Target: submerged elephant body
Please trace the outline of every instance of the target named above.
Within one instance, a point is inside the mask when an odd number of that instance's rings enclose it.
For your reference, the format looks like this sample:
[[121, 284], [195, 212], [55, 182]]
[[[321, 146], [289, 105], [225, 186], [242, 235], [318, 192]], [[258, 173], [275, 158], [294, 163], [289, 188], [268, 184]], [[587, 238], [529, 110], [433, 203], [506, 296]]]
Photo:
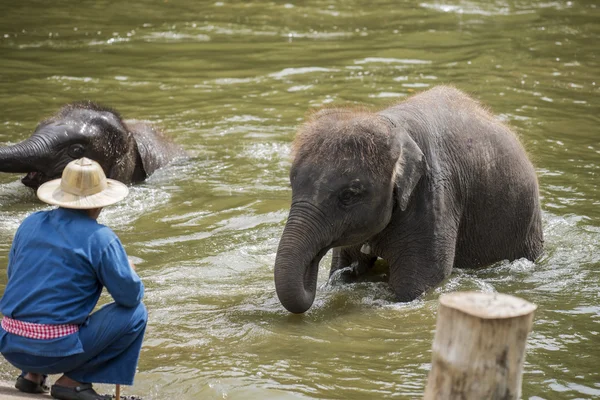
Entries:
[[90, 102], [80, 102], [66, 105], [52, 117], [40, 123], [31, 137], [15, 145], [0, 148], [0, 172], [28, 173], [22, 180], [23, 184], [35, 189], [48, 180], [59, 178], [65, 166], [74, 159], [85, 157], [95, 160], [101, 165], [107, 177], [129, 184], [143, 181], [156, 170], [166, 165], [175, 158], [185, 155], [181, 148], [168, 140], [148, 124], [136, 121], [123, 121], [117, 112]]
[[329, 249], [334, 249], [330, 274], [351, 265], [355, 274], [365, 272], [380, 256], [390, 265], [389, 282], [399, 301], [411, 301], [449, 276], [453, 267], [476, 268], [502, 260], [524, 258], [535, 260], [542, 252], [543, 240], [537, 178], [535, 171], [517, 137], [476, 102], [457, 89], [439, 86], [377, 113], [348, 109], [326, 109], [317, 113], [301, 127], [295, 139], [290, 177], [292, 188], [292, 203], [288, 219], [278, 247], [275, 264], [275, 283], [278, 296], [285, 308], [294, 313], [304, 312], [312, 305], [315, 295], [319, 262]]

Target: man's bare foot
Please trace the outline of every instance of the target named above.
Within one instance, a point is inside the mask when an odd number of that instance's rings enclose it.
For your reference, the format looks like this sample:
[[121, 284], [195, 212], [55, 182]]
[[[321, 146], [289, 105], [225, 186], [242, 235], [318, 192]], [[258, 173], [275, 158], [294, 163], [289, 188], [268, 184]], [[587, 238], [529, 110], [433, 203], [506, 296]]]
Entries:
[[66, 376], [67, 375], [63, 375], [54, 383], [60, 386], [72, 388], [75, 387], [83, 385], [81, 384], [83, 383], [74, 380]]
[[28, 372], [24, 376], [24, 378], [28, 380], [40, 384], [38, 383], [42, 383], [43, 379], [44, 379], [42, 374], [40, 374]]

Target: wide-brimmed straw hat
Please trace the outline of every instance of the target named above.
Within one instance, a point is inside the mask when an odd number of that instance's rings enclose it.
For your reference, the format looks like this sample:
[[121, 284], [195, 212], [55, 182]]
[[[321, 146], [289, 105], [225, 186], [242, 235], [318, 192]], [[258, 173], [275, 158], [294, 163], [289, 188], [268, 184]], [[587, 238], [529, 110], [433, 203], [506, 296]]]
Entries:
[[101, 166], [96, 162], [85, 157], [70, 162], [63, 171], [61, 179], [52, 180], [41, 185], [37, 191], [38, 198], [44, 202], [65, 208], [78, 209], [91, 209], [104, 207], [115, 203], [123, 199], [128, 195], [129, 189], [124, 183], [111, 179], [107, 179]]

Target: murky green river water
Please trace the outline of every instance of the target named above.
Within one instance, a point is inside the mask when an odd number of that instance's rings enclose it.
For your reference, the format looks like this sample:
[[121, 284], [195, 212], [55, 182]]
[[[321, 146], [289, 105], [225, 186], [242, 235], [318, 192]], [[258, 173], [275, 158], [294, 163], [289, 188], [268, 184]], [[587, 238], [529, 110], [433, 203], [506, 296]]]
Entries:
[[[149, 120], [159, 126], [189, 151], [191, 157], [155, 174], [120, 205], [107, 210], [100, 220], [118, 232], [146, 284], [150, 321], [134, 388], [125, 390], [151, 399], [356, 399], [418, 398], [423, 392], [430, 363], [437, 299], [442, 292], [473, 289], [515, 294], [539, 305], [528, 347], [523, 387], [525, 399], [591, 399], [600, 397], [600, 101], [600, 4], [594, 1], [393, 1], [387, 0], [261, 1], [37, 1], [2, 2], [0, 6], [0, 143], [14, 143], [29, 136], [37, 122], [71, 100], [92, 99], [118, 109], [125, 117]], [[541, 187], [547, 251], [538, 262], [503, 263], [478, 271], [456, 271], [443, 285], [411, 304], [395, 304], [385, 284], [377, 281], [343, 286], [326, 286], [329, 256], [323, 261], [315, 306], [304, 316], [290, 316], [279, 303], [274, 290], [273, 269], [276, 247], [287, 216], [291, 192], [288, 185], [289, 151], [294, 131], [309, 109], [331, 103], [358, 103], [381, 108], [425, 88], [444, 83], [457, 85], [491, 107], [499, 117], [517, 129], [537, 166]], [[7, 255], [15, 230], [28, 213], [45, 208], [14, 174], [0, 174], [0, 289], [4, 287]], [[12, 380], [16, 371], [1, 360], [0, 378]]]

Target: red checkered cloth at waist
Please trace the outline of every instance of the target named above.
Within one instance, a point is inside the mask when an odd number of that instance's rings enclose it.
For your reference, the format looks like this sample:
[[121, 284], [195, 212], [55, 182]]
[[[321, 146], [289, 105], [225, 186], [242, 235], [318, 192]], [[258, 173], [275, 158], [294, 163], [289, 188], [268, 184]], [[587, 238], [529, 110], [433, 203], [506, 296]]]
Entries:
[[24, 337], [36, 339], [53, 339], [63, 337], [75, 333], [79, 331], [79, 325], [69, 324], [60, 324], [56, 325], [48, 324], [42, 324], [20, 321], [5, 316], [1, 321], [1, 325], [4, 330], [9, 333]]

